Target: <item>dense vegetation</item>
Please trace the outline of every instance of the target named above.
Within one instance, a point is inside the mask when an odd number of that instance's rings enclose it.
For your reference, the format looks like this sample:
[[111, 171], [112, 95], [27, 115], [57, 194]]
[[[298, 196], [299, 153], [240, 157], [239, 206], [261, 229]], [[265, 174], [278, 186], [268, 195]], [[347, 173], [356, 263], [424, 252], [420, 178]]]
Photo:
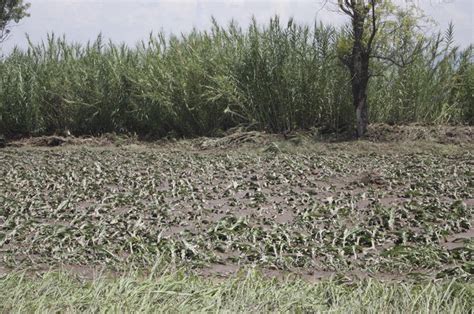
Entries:
[[[335, 28], [319, 24], [313, 27], [296, 25], [292, 21], [284, 28], [276, 17], [268, 26], [261, 27], [254, 23], [244, 30], [233, 24], [225, 28], [215, 25], [209, 32], [197, 31], [178, 37], [152, 36], [134, 48], [104, 42], [100, 36], [92, 43], [82, 46], [51, 35], [45, 43], [38, 45], [31, 44], [27, 51], [16, 49], [0, 61], [0, 134], [10, 135], [47, 134], [66, 129], [77, 135], [111, 132], [128, 132], [142, 135], [163, 136], [170, 134], [181, 136], [211, 135], [243, 123], [258, 129], [277, 132], [316, 127], [333, 130], [349, 129], [353, 122], [349, 74], [337, 57], [338, 41], [342, 32]], [[445, 34], [422, 39], [425, 48], [405, 67], [388, 67], [374, 59], [372, 66], [376, 75], [372, 78], [369, 93], [370, 121], [402, 124], [410, 122], [472, 124], [474, 120], [474, 73], [472, 46], [462, 50], [452, 45], [453, 34], [451, 30]], [[408, 34], [419, 39], [420, 34]]]
[[144, 278], [134, 274], [112, 279], [100, 278], [93, 281], [86, 281], [62, 274], [50, 273], [35, 279], [24, 275], [12, 274], [0, 279], [0, 311], [8, 313], [50, 312], [87, 313], [97, 312], [180, 313], [210, 312], [221, 313], [262, 312], [285, 312], [304, 313], [308, 312], [353, 313], [468, 313], [472, 311], [474, 290], [472, 286], [456, 281], [440, 284], [383, 283], [373, 280], [366, 280], [355, 283], [346, 283], [336, 280], [313, 284], [300, 281], [279, 282], [265, 279], [257, 274], [251, 273], [219, 282], [188, 276], [183, 273], [160, 274]]

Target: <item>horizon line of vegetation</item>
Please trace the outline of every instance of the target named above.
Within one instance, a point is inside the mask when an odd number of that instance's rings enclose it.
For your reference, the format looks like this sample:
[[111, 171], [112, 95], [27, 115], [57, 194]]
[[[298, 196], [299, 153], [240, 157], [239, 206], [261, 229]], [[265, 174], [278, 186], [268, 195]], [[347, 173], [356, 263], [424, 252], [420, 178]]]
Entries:
[[[286, 132], [301, 129], [317, 128], [330, 131], [350, 131], [354, 124], [350, 78], [348, 71], [337, 57], [341, 39], [345, 36], [344, 29], [318, 23], [313, 26], [296, 24], [292, 19], [284, 27], [276, 15], [267, 25], [258, 25], [255, 19], [245, 30], [233, 22], [223, 28], [214, 21], [210, 31], [195, 30], [181, 36], [158, 34], [132, 48], [124, 44], [104, 43], [100, 34], [96, 40], [85, 45], [70, 43], [65, 38], [49, 34], [46, 42], [34, 45], [30, 40], [28, 49], [15, 49], [0, 61], [0, 133], [6, 136], [51, 134], [66, 130], [75, 135], [98, 135], [109, 132], [126, 133], [157, 137], [170, 136], [184, 137], [217, 135], [230, 128], [242, 125], [271, 132]], [[413, 41], [422, 41], [424, 48], [414, 56], [412, 62], [403, 67], [389, 67], [384, 60], [371, 60], [371, 68], [374, 72], [368, 92], [370, 121], [392, 124], [406, 124], [411, 123], [472, 125], [474, 121], [474, 80], [473, 45], [463, 49], [454, 44], [454, 26], [450, 25], [446, 32], [421, 37], [421, 33], [410, 30], [404, 35]]]

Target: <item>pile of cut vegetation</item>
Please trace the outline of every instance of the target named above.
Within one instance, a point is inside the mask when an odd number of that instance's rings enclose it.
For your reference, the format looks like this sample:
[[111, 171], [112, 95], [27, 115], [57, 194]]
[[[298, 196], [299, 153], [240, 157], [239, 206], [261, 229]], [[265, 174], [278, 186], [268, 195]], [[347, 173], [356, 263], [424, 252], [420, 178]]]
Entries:
[[463, 143], [474, 143], [474, 127], [470, 126], [460, 126], [438, 125], [434, 126], [418, 125], [398, 125], [376, 124], [371, 124], [369, 128], [368, 132], [365, 138], [370, 141], [379, 142], [404, 141], [424, 141], [450, 144]]

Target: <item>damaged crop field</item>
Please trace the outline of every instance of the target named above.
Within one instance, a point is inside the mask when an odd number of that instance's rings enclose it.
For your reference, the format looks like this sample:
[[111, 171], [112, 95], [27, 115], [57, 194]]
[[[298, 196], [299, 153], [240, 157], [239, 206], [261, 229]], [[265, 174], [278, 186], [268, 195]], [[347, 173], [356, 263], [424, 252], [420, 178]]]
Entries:
[[[447, 19], [454, 9], [424, 13], [419, 1], [361, 0], [341, 1], [264, 1], [192, 1], [188, 4], [177, 1], [98, 1], [59, 10], [60, 1], [45, 1], [33, 10], [27, 0], [13, 0], [0, 2], [0, 313], [193, 313], [197, 312], [236, 313], [474, 313], [474, 47], [465, 31], [468, 18], [453, 18], [435, 26], [437, 15]], [[20, 34], [13, 29], [30, 16], [41, 21], [24, 43], [6, 51], [3, 42]], [[144, 40], [137, 22], [144, 22], [152, 31]], [[206, 24], [203, 19], [214, 9], [222, 10]], [[105, 31], [93, 39], [92, 29]], [[43, 23], [52, 16], [54, 24]]]
[[[119, 145], [65, 145], [61, 147], [9, 147], [0, 151], [0, 305], [1, 311], [55, 310], [62, 311], [96, 309], [153, 311], [159, 308], [170, 311], [222, 310], [231, 312], [252, 309], [259, 311], [311, 310], [362, 311], [368, 306], [375, 311], [438, 311], [465, 312], [473, 308], [474, 194], [472, 143], [444, 144], [426, 141], [380, 142], [367, 141], [324, 143], [302, 136], [288, 140], [251, 132], [243, 135], [218, 139], [199, 139], [158, 144], [126, 143]], [[248, 143], [236, 144], [236, 138]], [[12, 307], [20, 302], [24, 308]]]

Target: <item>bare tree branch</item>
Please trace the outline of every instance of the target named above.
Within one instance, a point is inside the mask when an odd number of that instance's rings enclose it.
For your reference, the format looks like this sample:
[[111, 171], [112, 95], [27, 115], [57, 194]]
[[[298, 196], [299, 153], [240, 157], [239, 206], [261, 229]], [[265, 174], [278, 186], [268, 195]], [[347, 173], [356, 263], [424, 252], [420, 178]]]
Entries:
[[367, 47], [367, 53], [369, 53], [370, 54], [372, 50], [372, 45], [378, 30], [377, 25], [377, 21], [375, 9], [375, 1], [377, 0], [371, 0], [371, 4], [372, 18], [372, 30], [371, 35], [368, 42]]
[[352, 7], [348, 0], [338, 0], [338, 3], [340, 8], [343, 12], [351, 17], [353, 17], [353, 12], [348, 8], [352, 8]]

